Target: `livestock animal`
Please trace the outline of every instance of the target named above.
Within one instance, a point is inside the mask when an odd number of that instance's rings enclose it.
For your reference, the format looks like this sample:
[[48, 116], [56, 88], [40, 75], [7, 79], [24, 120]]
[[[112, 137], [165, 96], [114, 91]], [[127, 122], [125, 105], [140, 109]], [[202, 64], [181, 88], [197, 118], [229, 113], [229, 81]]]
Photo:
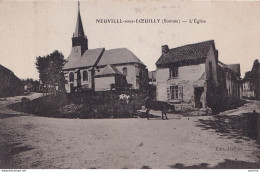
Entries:
[[122, 94], [119, 95], [119, 100], [122, 101], [126, 101], [127, 105], [129, 102], [130, 95]]
[[168, 104], [167, 102], [159, 101], [155, 101], [150, 98], [147, 98], [145, 102], [145, 108], [147, 109], [146, 112], [146, 116], [149, 121], [149, 112], [151, 109], [156, 110], [160, 110], [162, 114], [162, 118], [164, 121], [164, 114], [165, 116], [168, 121], [168, 118], [166, 112], [170, 110], [173, 112], [175, 112], [175, 106], [173, 105]]

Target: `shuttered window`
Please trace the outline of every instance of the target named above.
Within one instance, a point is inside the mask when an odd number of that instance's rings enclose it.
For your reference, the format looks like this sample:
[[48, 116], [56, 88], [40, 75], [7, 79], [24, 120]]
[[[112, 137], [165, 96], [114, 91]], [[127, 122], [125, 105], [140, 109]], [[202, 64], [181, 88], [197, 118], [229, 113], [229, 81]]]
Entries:
[[170, 86], [171, 94], [171, 99], [178, 99], [178, 94], [179, 96], [178, 91], [178, 86], [172, 86], [171, 88]]
[[181, 86], [172, 86], [168, 89], [167, 90], [167, 96], [169, 100], [182, 100], [183, 98], [183, 87]]

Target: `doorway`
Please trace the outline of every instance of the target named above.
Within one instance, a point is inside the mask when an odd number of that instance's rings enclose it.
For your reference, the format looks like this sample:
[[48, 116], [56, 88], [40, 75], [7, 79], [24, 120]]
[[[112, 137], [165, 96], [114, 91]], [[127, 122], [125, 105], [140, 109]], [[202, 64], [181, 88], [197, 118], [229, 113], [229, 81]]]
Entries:
[[195, 88], [194, 89], [194, 97], [195, 107], [198, 108], [202, 108], [203, 106], [201, 100], [200, 101], [203, 92], [204, 90], [204, 88], [202, 87], [197, 87]]

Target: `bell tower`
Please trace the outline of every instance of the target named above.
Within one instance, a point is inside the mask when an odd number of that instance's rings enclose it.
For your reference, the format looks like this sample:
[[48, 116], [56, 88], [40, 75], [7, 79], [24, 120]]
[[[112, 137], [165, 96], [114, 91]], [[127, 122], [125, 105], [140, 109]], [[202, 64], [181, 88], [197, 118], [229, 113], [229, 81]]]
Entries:
[[80, 13], [80, 2], [78, 2], [78, 13], [76, 26], [75, 31], [73, 34], [72, 41], [72, 47], [79, 46], [81, 47], [81, 54], [82, 56], [87, 49], [88, 51], [88, 41], [87, 36], [85, 36], [83, 27]]

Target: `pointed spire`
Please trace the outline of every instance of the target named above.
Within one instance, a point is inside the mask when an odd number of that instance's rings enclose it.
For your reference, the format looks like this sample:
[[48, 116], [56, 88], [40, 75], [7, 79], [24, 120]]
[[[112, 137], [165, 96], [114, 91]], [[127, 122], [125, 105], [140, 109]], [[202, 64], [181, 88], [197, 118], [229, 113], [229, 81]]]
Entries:
[[84, 31], [81, 18], [80, 11], [80, 3], [78, 0], [78, 15], [77, 20], [76, 27], [73, 37], [81, 37], [81, 36], [85, 37]]

